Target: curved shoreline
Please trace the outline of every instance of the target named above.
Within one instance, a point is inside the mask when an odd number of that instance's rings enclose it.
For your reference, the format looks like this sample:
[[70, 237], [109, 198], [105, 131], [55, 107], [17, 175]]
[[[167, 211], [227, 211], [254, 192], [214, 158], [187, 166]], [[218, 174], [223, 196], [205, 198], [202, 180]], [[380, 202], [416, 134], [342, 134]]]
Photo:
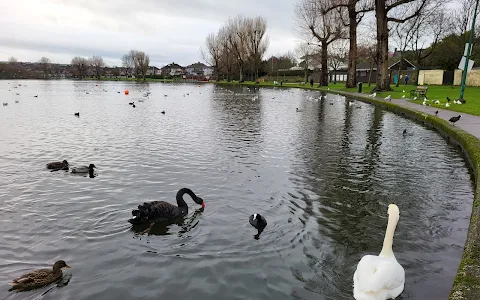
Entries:
[[[279, 88], [296, 88], [319, 91], [334, 94], [340, 95], [377, 106], [421, 123], [428, 127], [433, 128], [450, 142], [456, 144], [462, 151], [466, 157], [469, 165], [474, 174], [475, 179], [474, 186], [474, 197], [472, 210], [468, 232], [460, 264], [458, 268], [452, 288], [450, 293], [449, 300], [463, 300], [461, 299], [475, 300], [480, 299], [480, 182], [479, 178], [480, 166], [480, 140], [469, 132], [450, 125], [448, 121], [442, 119], [431, 114], [390, 102], [353, 93], [338, 91], [331, 91], [324, 88], [310, 88], [307, 84], [305, 87], [282, 85], [284, 86], [276, 86]], [[259, 85], [247, 83], [220, 83], [215, 84], [225, 84], [264, 87], [269, 87], [269, 85]]]

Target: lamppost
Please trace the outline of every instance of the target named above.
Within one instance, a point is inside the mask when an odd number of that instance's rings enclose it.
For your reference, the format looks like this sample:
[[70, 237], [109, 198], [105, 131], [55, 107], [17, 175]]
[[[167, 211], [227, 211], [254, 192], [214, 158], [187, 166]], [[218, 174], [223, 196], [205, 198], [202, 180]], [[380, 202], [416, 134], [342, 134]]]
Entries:
[[468, 68], [469, 58], [471, 53], [472, 43], [474, 32], [475, 25], [476, 21], [477, 11], [479, 3], [479, 0], [477, 0], [474, 12], [471, 30], [470, 33], [469, 41], [466, 54], [464, 67], [462, 75], [462, 78], [461, 87], [459, 100], [463, 100], [464, 92], [466, 83], [466, 79]]

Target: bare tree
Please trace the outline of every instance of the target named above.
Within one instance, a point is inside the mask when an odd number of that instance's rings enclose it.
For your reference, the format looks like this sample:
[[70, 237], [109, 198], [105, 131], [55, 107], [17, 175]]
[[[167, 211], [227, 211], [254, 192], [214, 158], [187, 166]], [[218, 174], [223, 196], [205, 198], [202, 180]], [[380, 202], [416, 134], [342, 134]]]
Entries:
[[230, 74], [232, 73], [233, 53], [229, 40], [229, 32], [228, 27], [224, 26], [219, 31], [218, 36], [219, 42], [221, 46], [221, 52], [220, 63], [221, 67], [225, 69], [226, 79], [228, 81], [230, 81]]
[[304, 35], [315, 38], [321, 48], [321, 71], [320, 86], [328, 86], [328, 46], [333, 42], [344, 37], [345, 35], [345, 28], [341, 20], [334, 11], [327, 11], [329, 7], [328, 1], [322, 0], [303, 0], [296, 6], [296, 20], [299, 27], [299, 31]]
[[358, 45], [358, 58], [369, 63], [369, 73], [368, 86], [372, 86], [371, 85], [373, 70], [374, 66], [377, 66], [377, 61], [376, 44], [373, 43], [371, 44]]
[[307, 82], [308, 80], [309, 69], [313, 66], [313, 61], [315, 53], [315, 50], [313, 46], [306, 42], [301, 42], [297, 47], [295, 51], [300, 61], [300, 65], [304, 70], [305, 74], [304, 77], [304, 81]]
[[12, 56], [12, 58], [11, 56], [8, 60], [8, 64], [9, 63], [13, 64], [18, 62], [18, 59]]
[[393, 34], [392, 39], [394, 43], [399, 54], [399, 58], [397, 74], [397, 81], [395, 86], [398, 87], [400, 83], [401, 71], [404, 59], [405, 52], [409, 44], [411, 44], [414, 37], [414, 31], [416, 27], [416, 24], [422, 15], [420, 15], [403, 23], [396, 23], [393, 29]]
[[259, 79], [258, 78], [258, 71], [262, 62], [263, 57], [268, 47], [269, 42], [268, 38], [265, 34], [266, 32], [267, 24], [265, 19], [261, 17], [257, 17], [255, 18], [247, 20], [247, 34], [248, 32], [247, 41], [247, 48], [255, 75], [255, 80]]
[[[470, 30], [471, 23], [473, 22], [474, 11], [475, 9], [476, 0], [456, 0], [459, 7], [455, 10], [454, 15], [454, 23], [453, 21], [455, 33], [458, 35], [462, 35]], [[479, 10], [476, 15], [480, 14]]]
[[373, 6], [370, 1], [366, 0], [331, 0], [329, 6], [326, 10], [326, 12], [333, 10], [337, 10], [340, 17], [344, 25], [349, 28], [349, 37], [348, 68], [346, 87], [351, 88], [356, 86], [356, 75], [357, 53], [357, 28], [366, 13], [373, 10]]
[[105, 67], [105, 64], [103, 58], [99, 56], [94, 56], [89, 59], [89, 63], [91, 67], [93, 67], [97, 79], [101, 79], [101, 77]]
[[88, 61], [87, 59], [82, 57], [77, 56], [72, 59], [71, 64], [74, 68], [77, 74], [76, 74], [81, 80], [85, 76], [86, 72], [87, 71], [89, 66]]
[[346, 47], [347, 49], [346, 41], [344, 40], [338, 40], [330, 45], [329, 55], [328, 60], [328, 64], [329, 68], [333, 70], [333, 79], [335, 85], [337, 80], [336, 78], [337, 72], [348, 60], [347, 52]]
[[389, 30], [388, 26], [389, 22], [399, 23], [403, 23], [420, 15], [427, 9], [432, 9], [432, 7], [439, 3], [435, 0], [400, 0], [396, 1], [384, 0], [375, 0], [376, 25], [377, 31], [377, 76], [376, 91], [385, 91], [390, 90], [390, 80], [388, 68], [388, 48]]
[[145, 52], [134, 50], [130, 50], [130, 56], [131, 54], [133, 58], [134, 70], [135, 70], [136, 78], [142, 76], [143, 80], [145, 80], [146, 74], [148, 70], [150, 61], [149, 56], [144, 53]]
[[245, 65], [249, 56], [247, 44], [248, 32], [248, 20], [240, 15], [235, 18], [228, 21], [227, 25], [229, 46], [234, 54], [239, 70], [239, 81], [242, 82]]
[[216, 76], [217, 81], [219, 77], [220, 63], [223, 48], [222, 46], [222, 42], [219, 36], [212, 33], [207, 36], [206, 41], [206, 51], [202, 47], [200, 51], [202, 57], [207, 64], [214, 67], [214, 71]]
[[51, 70], [51, 60], [46, 57], [42, 57], [38, 62], [41, 66], [41, 67], [43, 74], [45, 80], [50, 74]]
[[421, 15], [417, 18], [412, 32], [413, 36], [410, 43], [409, 48], [412, 51], [414, 60], [419, 67], [422, 67], [424, 60], [428, 58], [436, 49], [441, 40], [451, 31], [453, 25], [449, 17], [443, 7], [436, 11], [432, 11], [427, 14]]
[[131, 52], [129, 52], [129, 53], [122, 56], [122, 67], [124, 68], [126, 77], [130, 76], [133, 68], [134, 68], [133, 57]]

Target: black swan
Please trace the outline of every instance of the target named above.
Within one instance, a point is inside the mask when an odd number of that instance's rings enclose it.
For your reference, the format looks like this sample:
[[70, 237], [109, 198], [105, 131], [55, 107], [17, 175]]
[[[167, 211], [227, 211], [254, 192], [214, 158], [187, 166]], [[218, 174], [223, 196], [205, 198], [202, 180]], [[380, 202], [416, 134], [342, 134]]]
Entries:
[[265, 218], [259, 214], [252, 214], [249, 219], [249, 223], [255, 228], [258, 230], [258, 233], [253, 237], [258, 240], [265, 227], [267, 226], [267, 222]]
[[178, 207], [172, 204], [164, 201], [158, 201], [146, 202], [138, 206], [138, 209], [133, 210], [132, 213], [133, 218], [127, 220], [134, 225], [138, 225], [153, 222], [158, 222], [172, 220], [188, 215], [188, 208], [187, 203], [183, 200], [183, 195], [187, 194], [190, 195], [194, 202], [200, 205], [204, 208], [205, 206], [203, 199], [195, 195], [193, 191], [187, 188], [181, 188], [177, 193], [176, 198]]

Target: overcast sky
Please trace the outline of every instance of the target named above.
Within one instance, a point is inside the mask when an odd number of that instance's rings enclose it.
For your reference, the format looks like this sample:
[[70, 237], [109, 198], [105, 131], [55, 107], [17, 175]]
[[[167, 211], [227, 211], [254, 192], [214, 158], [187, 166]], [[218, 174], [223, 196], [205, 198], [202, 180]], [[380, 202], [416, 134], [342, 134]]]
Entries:
[[270, 40], [269, 55], [294, 50], [297, 41], [293, 29], [295, 0], [136, 0], [0, 0], [0, 61], [5, 61], [12, 55], [20, 61], [37, 61], [43, 56], [49, 57], [53, 63], [69, 63], [74, 56], [84, 56], [101, 55], [109, 66], [121, 65], [120, 58], [131, 49], [141, 50], [150, 55], [151, 64], [160, 67], [172, 61], [184, 65], [200, 61], [199, 49], [208, 33], [215, 32], [231, 17], [241, 14], [252, 17], [260, 15], [266, 18], [268, 25], [267, 33]]

